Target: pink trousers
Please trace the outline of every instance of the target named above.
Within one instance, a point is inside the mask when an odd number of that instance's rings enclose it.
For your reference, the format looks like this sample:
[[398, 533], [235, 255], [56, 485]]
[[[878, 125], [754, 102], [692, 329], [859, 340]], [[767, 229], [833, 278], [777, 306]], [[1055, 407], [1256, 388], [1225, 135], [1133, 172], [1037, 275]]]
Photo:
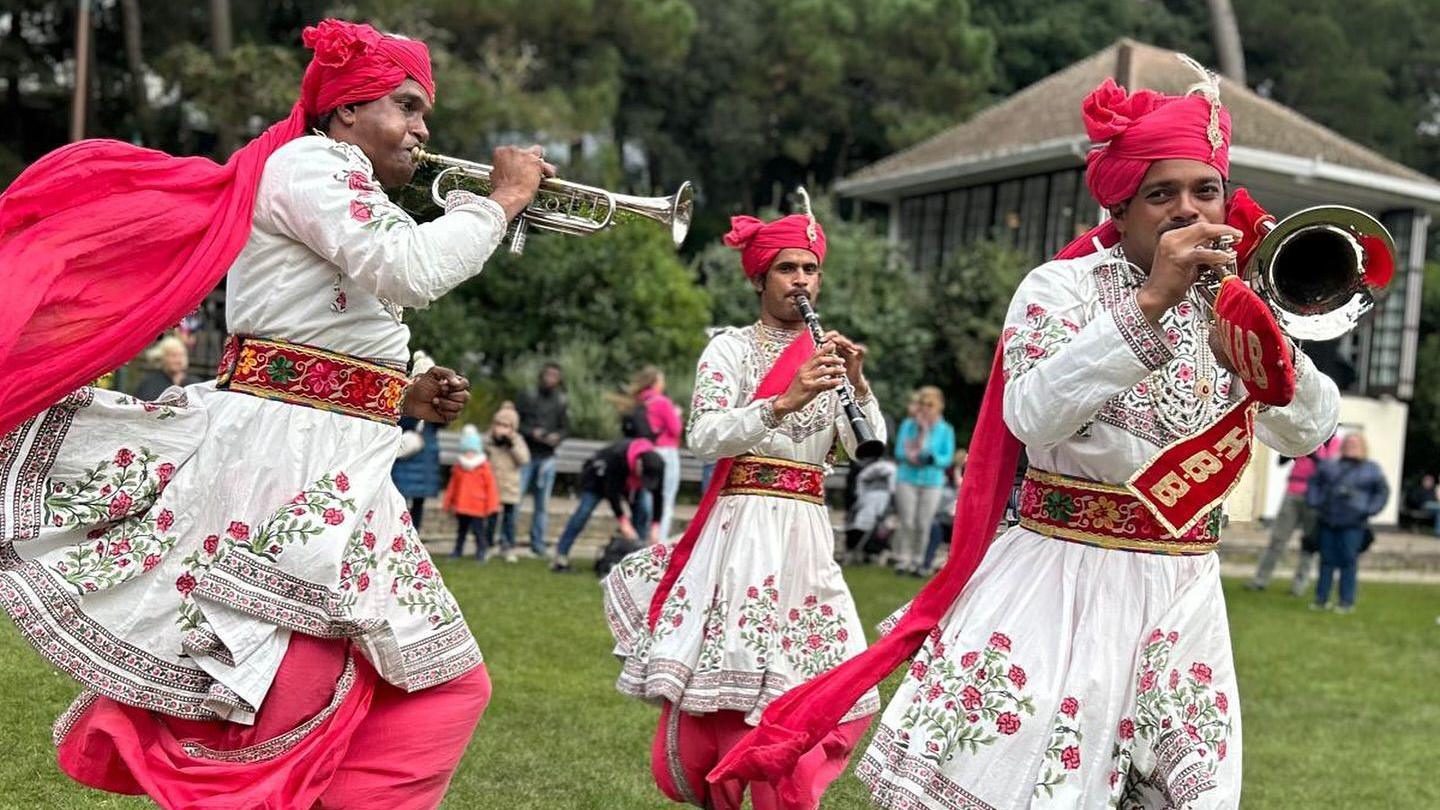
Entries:
[[166, 810], [316, 810], [320, 808], [374, 808], [386, 810], [421, 810], [438, 806], [490, 697], [490, 682], [483, 666], [449, 682], [410, 694], [389, 685], [344, 641], [295, 635], [254, 725], [179, 719], [98, 697], [82, 710], [59, 742], [59, 767], [82, 784], [112, 792], [147, 795]]
[[699, 716], [678, 711], [668, 702], [663, 708], [652, 748], [652, 772], [658, 787], [670, 800], [718, 810], [740, 810], [747, 786], [754, 810], [816, 810], [827, 786], [843, 772], [856, 745], [874, 718], [867, 717], [841, 724], [817, 745], [801, 756], [791, 777], [783, 784], [731, 781], [708, 785], [705, 776], [733, 746], [751, 729], [740, 712], [726, 710]]

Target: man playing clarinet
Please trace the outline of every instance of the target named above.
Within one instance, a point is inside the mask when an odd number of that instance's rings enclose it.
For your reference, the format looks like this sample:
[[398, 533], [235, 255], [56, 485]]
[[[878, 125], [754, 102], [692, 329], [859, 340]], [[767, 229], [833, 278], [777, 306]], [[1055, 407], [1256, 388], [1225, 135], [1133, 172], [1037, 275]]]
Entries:
[[819, 301], [826, 237], [809, 213], [789, 215], [768, 224], [749, 216], [734, 217], [724, 243], [740, 251], [743, 268], [758, 296], [760, 320], [751, 326], [723, 329], [714, 336], [699, 361], [688, 433], [689, 447], [701, 458], [721, 461], [691, 526], [677, 544], [652, 546], [627, 557], [605, 581], [607, 615], [624, 665], [617, 686], [622, 693], [661, 704], [662, 712], [652, 751], [652, 769], [657, 785], [671, 800], [720, 809], [740, 808], [748, 786], [755, 809], [816, 807], [827, 784], [840, 774], [879, 704], [872, 690], [828, 737], [800, 757], [791, 788], [782, 792], [770, 783], [733, 781], [708, 786], [704, 776], [780, 694], [863, 651], [865, 639], [851, 596], [833, 556], [834, 538], [824, 500], [824, 481], [837, 438], [852, 455], [857, 441], [837, 395], [847, 380], [865, 418], [882, 442], [886, 426], [863, 372], [865, 347], [831, 330], [817, 347], [797, 305], [797, 295]]

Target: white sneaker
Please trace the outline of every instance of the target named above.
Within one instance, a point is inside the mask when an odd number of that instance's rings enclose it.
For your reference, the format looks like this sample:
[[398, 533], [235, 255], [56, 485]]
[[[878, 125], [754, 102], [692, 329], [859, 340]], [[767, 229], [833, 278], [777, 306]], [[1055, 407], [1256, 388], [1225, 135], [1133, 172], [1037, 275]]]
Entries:
[[514, 564], [518, 562], [517, 554], [512, 550], [505, 552], [504, 557], [505, 562], [510, 564]]

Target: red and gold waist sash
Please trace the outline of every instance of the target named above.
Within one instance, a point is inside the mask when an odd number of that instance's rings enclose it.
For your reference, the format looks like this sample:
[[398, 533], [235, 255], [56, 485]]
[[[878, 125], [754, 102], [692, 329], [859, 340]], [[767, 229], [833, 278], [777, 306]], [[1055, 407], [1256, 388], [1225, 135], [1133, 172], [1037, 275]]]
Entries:
[[245, 336], [229, 336], [218, 371], [217, 388], [394, 425], [398, 422], [408, 379], [404, 372], [377, 363], [300, 344]]
[[783, 497], [820, 505], [824, 505], [824, 489], [825, 469], [820, 466], [784, 459], [747, 455], [734, 458], [720, 496], [737, 495], [754, 495]]
[[1221, 510], [1217, 507], [1180, 536], [1174, 536], [1156, 519], [1149, 508], [1125, 488], [1047, 472], [1032, 468], [1027, 471], [1020, 493], [1019, 509], [1022, 527], [1052, 538], [1110, 549], [1170, 555], [1198, 555], [1211, 552], [1218, 547]]

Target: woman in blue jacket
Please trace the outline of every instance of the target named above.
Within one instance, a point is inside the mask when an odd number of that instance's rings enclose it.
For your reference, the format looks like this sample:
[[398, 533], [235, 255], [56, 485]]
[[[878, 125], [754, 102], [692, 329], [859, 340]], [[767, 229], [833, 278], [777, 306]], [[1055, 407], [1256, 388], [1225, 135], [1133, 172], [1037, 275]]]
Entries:
[[896, 573], [921, 574], [924, 547], [930, 527], [940, 503], [946, 473], [955, 452], [955, 435], [953, 427], [943, 419], [944, 398], [940, 390], [933, 386], [924, 386], [917, 391], [911, 401], [910, 416], [901, 424], [895, 444], [895, 452], [899, 467], [895, 503], [900, 522], [897, 534]]
[[1340, 574], [1338, 613], [1350, 613], [1355, 603], [1358, 561], [1370, 518], [1382, 511], [1389, 497], [1389, 487], [1379, 466], [1369, 459], [1364, 437], [1357, 433], [1344, 437], [1340, 458], [1323, 461], [1312, 476], [1306, 491], [1307, 504], [1315, 510], [1320, 547], [1321, 571], [1316, 590], [1314, 608], [1323, 609], [1327, 605], [1335, 574]]

